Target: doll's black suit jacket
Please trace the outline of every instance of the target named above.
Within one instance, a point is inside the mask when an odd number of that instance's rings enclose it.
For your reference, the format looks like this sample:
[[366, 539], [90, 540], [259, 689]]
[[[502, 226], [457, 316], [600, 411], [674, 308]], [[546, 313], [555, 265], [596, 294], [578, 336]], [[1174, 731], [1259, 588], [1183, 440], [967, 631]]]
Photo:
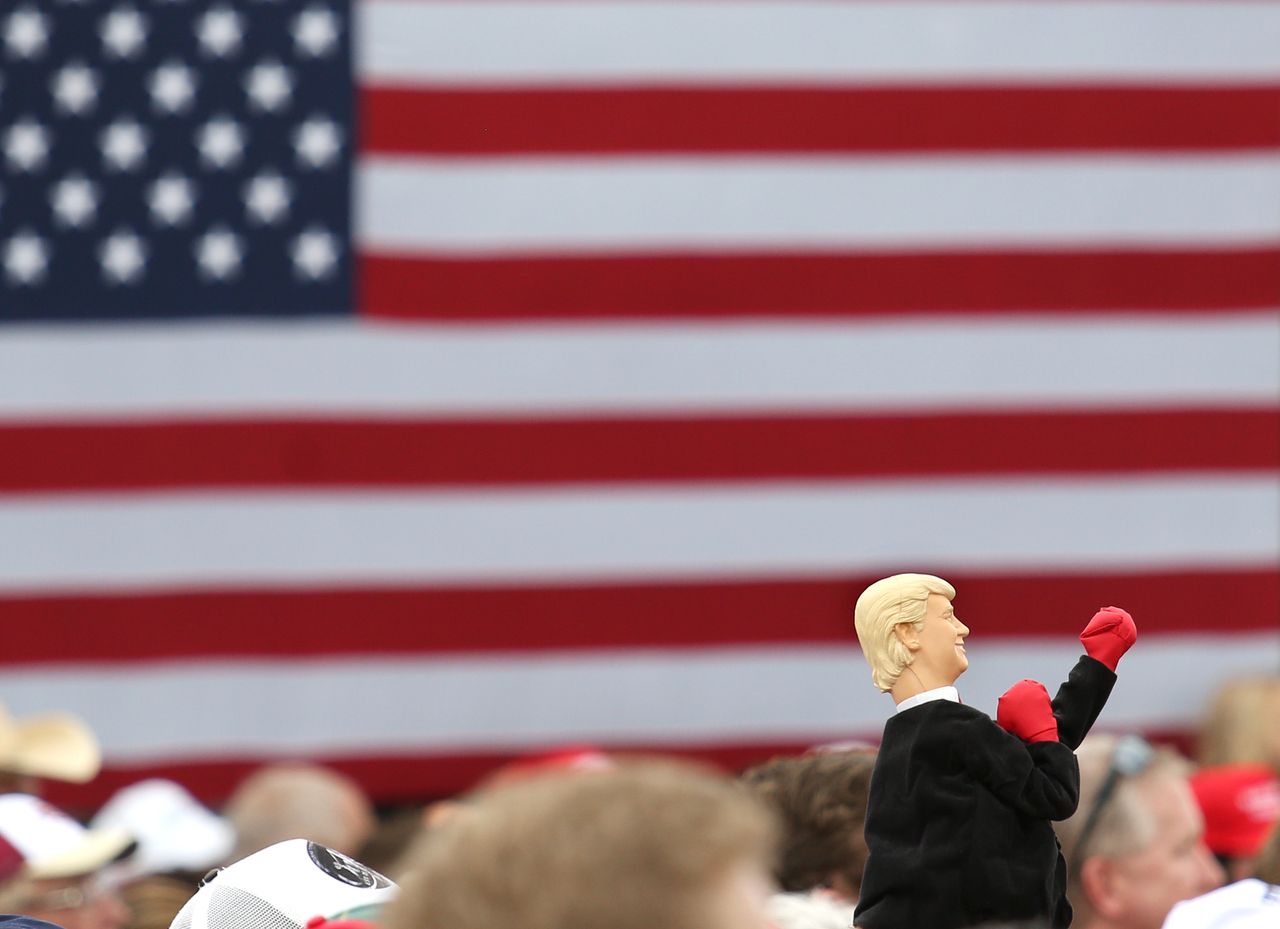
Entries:
[[1115, 674], [1098, 661], [1083, 655], [1052, 702], [1060, 740], [1026, 743], [1001, 729], [989, 716], [973, 708], [945, 700], [932, 701], [894, 715], [887, 721], [870, 786], [865, 832], [869, 853], [853, 925], [867, 929], [965, 929], [998, 920], [1044, 920], [1056, 929], [1068, 927], [1072, 910], [1066, 896], [1066, 867], [1050, 821], [1068, 818], [1075, 811], [1079, 794], [1079, 772], [1074, 753], [1102, 709], [1115, 682]]

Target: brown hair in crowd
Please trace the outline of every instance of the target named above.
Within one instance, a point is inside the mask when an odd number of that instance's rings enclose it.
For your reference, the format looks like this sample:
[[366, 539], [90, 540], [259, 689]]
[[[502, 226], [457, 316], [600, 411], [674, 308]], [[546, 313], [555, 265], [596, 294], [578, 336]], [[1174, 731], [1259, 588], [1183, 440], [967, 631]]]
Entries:
[[857, 899], [868, 852], [863, 833], [870, 780], [876, 756], [873, 749], [820, 752], [797, 757], [779, 757], [749, 769], [742, 776], [742, 780], [760, 799], [778, 812], [784, 829], [775, 877], [785, 891], [800, 892], [823, 886], [832, 889], [849, 899]]

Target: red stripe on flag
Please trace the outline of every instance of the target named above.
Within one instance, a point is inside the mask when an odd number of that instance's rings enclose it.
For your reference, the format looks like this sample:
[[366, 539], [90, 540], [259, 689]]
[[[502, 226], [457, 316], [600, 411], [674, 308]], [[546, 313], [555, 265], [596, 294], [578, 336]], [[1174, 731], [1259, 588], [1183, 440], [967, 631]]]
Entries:
[[780, 152], [1117, 151], [1218, 151], [1280, 147], [1280, 86], [1088, 86], [1041, 87], [948, 86], [944, 87], [760, 87], [704, 88], [636, 87], [606, 89], [419, 87], [374, 86], [363, 89], [360, 101], [363, 125], [362, 149], [376, 153], [449, 155]]
[[[790, 580], [391, 589], [249, 590], [2, 597], [0, 604], [6, 627], [6, 664], [125, 663], [144, 660], [383, 655], [393, 656], [747, 645], [827, 644], [855, 648], [851, 614], [858, 594], [874, 577]], [[1280, 609], [1280, 571], [1264, 568], [1150, 574], [985, 576], [945, 571], [944, 566], [920, 565], [944, 574], [958, 587], [957, 608], [974, 629], [974, 638], [1074, 637], [1097, 608], [1112, 602], [1133, 610], [1145, 635], [1271, 631]]]
[[531, 485], [615, 481], [659, 481], [1055, 474], [1100, 474], [1210, 470], [1250, 471], [1280, 468], [1280, 409], [1045, 412], [937, 415], [836, 415], [640, 417], [622, 419], [169, 421], [156, 423], [0, 426], [0, 491], [137, 490], [188, 487], [306, 487]]
[[[377, 802], [421, 804], [424, 798], [450, 796], [474, 787], [499, 768], [530, 753], [497, 749], [487, 752], [430, 752], [317, 757], [308, 759], [339, 771], [355, 779]], [[242, 779], [269, 759], [239, 755], [227, 758], [132, 764], [109, 763], [97, 778], [85, 786], [46, 781], [43, 791], [51, 802], [64, 809], [86, 813], [96, 810], [118, 789], [154, 776], [178, 781], [207, 804], [219, 807]], [[748, 743], [722, 743], [692, 746], [632, 743], [608, 748], [615, 755], [660, 755], [710, 763], [731, 774], [777, 755], [796, 755], [825, 740], [819, 735], [807, 740], [795, 733], [790, 738]], [[1189, 729], [1144, 730], [1144, 734], [1154, 742], [1171, 745], [1189, 755], [1194, 746], [1194, 733]], [[877, 745], [881, 734], [879, 730], [846, 733], [843, 738]], [[1105, 716], [1095, 729], [1106, 730]]]
[[[371, 753], [357, 757], [341, 756], [307, 758], [353, 777], [376, 801], [421, 804], [425, 798], [448, 796], [470, 789], [499, 768], [533, 753], [496, 749], [489, 752], [458, 752], [383, 754]], [[273, 760], [239, 755], [230, 758], [208, 759], [130, 765], [108, 764], [94, 781], [84, 786], [47, 782], [42, 792], [61, 809], [90, 812], [99, 808], [115, 791], [144, 779], [156, 777], [176, 780], [209, 805], [221, 805], [241, 780], [264, 763]], [[760, 743], [708, 745], [695, 747], [630, 744], [613, 749], [618, 754], [660, 755], [707, 762], [732, 773], [776, 755], [801, 753], [820, 738], [804, 741], [798, 737]], [[879, 741], [879, 731], [860, 734], [867, 740]]]
[[369, 315], [394, 318], [452, 320], [779, 317], [851, 317], [913, 313], [960, 315], [1015, 312], [1109, 313], [1226, 310], [1272, 308], [1280, 304], [1280, 247], [1221, 250], [1132, 250], [1089, 252], [974, 252], [781, 254], [765, 253], [476, 258], [364, 253], [358, 256], [361, 310]]

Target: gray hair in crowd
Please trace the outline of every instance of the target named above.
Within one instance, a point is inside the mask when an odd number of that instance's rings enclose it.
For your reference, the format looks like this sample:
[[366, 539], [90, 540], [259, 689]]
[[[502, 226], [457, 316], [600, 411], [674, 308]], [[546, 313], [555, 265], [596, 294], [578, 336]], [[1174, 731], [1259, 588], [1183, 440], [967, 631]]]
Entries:
[[[1106, 734], [1089, 736], [1076, 751], [1080, 772], [1080, 797], [1076, 813], [1067, 820], [1054, 823], [1065, 860], [1070, 863], [1083, 862], [1078, 853], [1083, 850], [1085, 857], [1123, 857], [1143, 851], [1155, 838], [1157, 827], [1154, 815], [1141, 798], [1142, 786], [1155, 778], [1186, 777], [1191, 769], [1189, 762], [1172, 750], [1164, 747], [1154, 747], [1150, 762], [1139, 773], [1121, 776], [1089, 835], [1084, 849], [1077, 848], [1085, 823], [1096, 806], [1099, 794], [1114, 759], [1119, 737]], [[1075, 911], [1074, 923], [1087, 924], [1091, 909], [1080, 884], [1079, 866], [1068, 874], [1068, 896]]]

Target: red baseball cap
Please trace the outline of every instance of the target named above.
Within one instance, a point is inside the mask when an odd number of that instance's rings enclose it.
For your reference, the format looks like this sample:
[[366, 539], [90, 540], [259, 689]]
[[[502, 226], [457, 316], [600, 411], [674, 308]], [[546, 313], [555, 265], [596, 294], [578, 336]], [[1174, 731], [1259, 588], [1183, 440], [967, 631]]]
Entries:
[[1258, 852], [1273, 826], [1280, 818], [1280, 779], [1270, 767], [1260, 764], [1231, 764], [1204, 768], [1196, 772], [1190, 779], [1191, 787], [1205, 819], [1205, 844], [1216, 854], [1238, 857], [1252, 856]]

